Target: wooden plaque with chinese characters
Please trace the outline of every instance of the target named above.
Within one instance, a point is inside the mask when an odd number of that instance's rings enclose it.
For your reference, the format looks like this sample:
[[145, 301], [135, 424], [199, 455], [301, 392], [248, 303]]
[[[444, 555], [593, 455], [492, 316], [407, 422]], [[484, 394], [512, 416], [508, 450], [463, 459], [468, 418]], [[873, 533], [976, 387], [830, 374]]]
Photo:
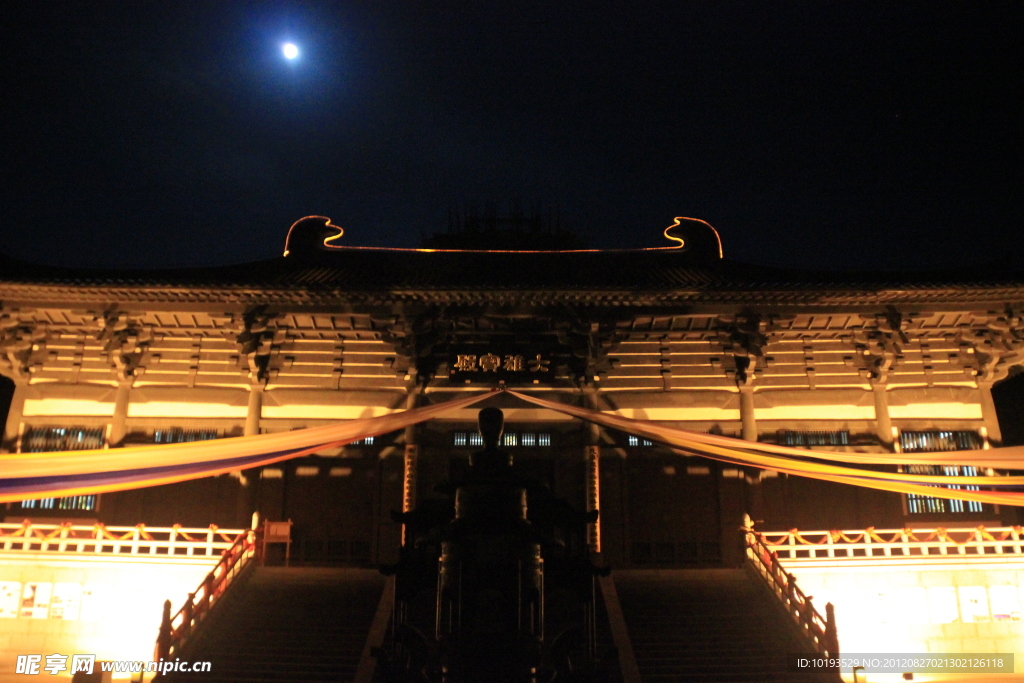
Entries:
[[481, 345], [458, 348], [449, 357], [449, 377], [452, 382], [463, 384], [468, 383], [496, 384], [503, 382], [507, 385], [527, 385], [553, 382], [555, 372], [554, 354], [549, 350], [542, 350], [518, 347], [489, 347]]

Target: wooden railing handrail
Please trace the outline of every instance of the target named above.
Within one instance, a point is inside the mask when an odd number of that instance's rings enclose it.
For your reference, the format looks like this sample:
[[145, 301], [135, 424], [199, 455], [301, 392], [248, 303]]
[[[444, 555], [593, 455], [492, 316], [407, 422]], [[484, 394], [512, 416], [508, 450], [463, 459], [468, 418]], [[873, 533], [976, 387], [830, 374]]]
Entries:
[[262, 527], [254, 523], [254, 529], [240, 532], [232, 544], [224, 550], [217, 564], [206, 576], [195, 591], [190, 593], [177, 613], [171, 615], [171, 600], [165, 601], [161, 623], [155, 651], [155, 660], [168, 660], [179, 655], [184, 644], [223, 596], [233, 581], [257, 554]]
[[763, 542], [783, 559], [824, 559], [869, 557], [873, 559], [919, 557], [1024, 555], [1024, 529], [1018, 526], [1008, 527], [987, 527], [980, 525], [973, 528], [947, 528], [943, 527], [890, 529], [826, 530], [803, 531], [796, 529], [785, 531], [758, 531]]
[[754, 530], [749, 522], [742, 529], [745, 535], [747, 560], [750, 565], [766, 582], [773, 593], [813, 645], [817, 653], [834, 658], [839, 656], [839, 645], [835, 622], [834, 608], [831, 603], [826, 604], [826, 616], [822, 616], [814, 607], [811, 597], [804, 594], [802, 590], [797, 586], [795, 577], [782, 567], [775, 552], [765, 543], [761, 533]]
[[25, 520], [22, 524], [0, 523], [0, 552], [70, 554], [89, 554], [155, 556], [163, 558], [211, 557], [221, 553], [232, 545], [243, 530], [237, 529], [222, 529], [214, 525], [204, 528], [193, 528], [176, 525], [169, 527], [148, 527], [143, 524], [132, 526], [107, 526], [98, 522], [91, 525], [78, 525], [70, 523], [52, 524], [40, 524]]

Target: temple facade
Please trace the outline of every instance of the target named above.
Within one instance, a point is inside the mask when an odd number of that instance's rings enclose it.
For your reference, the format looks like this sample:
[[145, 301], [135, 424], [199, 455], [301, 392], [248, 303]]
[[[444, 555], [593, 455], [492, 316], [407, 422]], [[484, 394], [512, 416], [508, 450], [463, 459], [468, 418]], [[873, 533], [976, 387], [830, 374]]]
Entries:
[[[627, 417], [665, 422], [680, 428], [800, 447], [892, 454], [891, 471], [900, 471], [902, 452], [970, 449], [1001, 445], [1004, 439], [992, 389], [1024, 363], [1024, 278], [991, 271], [911, 275], [800, 272], [747, 265], [725, 260], [717, 232], [699, 221], [676, 221], [665, 248], [622, 251], [487, 251], [366, 249], [345, 246], [339, 228], [316, 216], [293, 225], [282, 258], [244, 265], [159, 271], [99, 271], [44, 267], [0, 257], [0, 367], [8, 402], [3, 452], [35, 452], [209, 439], [283, 431], [396, 412], [502, 386]], [[581, 510], [600, 508], [599, 548], [611, 567], [672, 568], [739, 564], [742, 552], [737, 531], [746, 513], [764, 530], [1007, 526], [1021, 523], [1016, 508], [863, 489], [677, 455], [633, 435], [597, 429], [502, 394], [488, 401], [505, 412], [504, 446], [523, 469]], [[434, 487], [466, 468], [468, 454], [479, 447], [473, 408], [412, 428], [269, 467], [160, 487], [6, 504], [5, 521], [97, 520], [108, 525], [247, 527], [252, 513], [292, 522], [295, 563], [367, 566], [395, 561], [402, 532], [390, 513], [439, 495]], [[950, 467], [908, 470], [921, 474], [980, 474]]]

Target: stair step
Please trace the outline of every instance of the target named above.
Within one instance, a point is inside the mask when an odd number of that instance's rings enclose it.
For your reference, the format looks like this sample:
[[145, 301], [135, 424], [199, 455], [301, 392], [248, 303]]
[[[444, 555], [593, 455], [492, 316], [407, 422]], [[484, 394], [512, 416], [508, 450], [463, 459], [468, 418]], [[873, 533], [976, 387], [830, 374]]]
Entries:
[[[211, 671], [201, 675], [204, 683], [300, 683], [353, 680], [354, 675], [386, 580], [374, 570], [331, 568], [258, 568], [241, 583], [232, 587], [233, 593], [211, 617], [211, 621], [184, 653], [190, 661], [211, 661]], [[198, 677], [171, 676], [170, 681], [187, 681]]]
[[794, 673], [786, 668], [785, 653], [807, 651], [794, 623], [771, 602], [772, 597], [753, 582], [755, 578], [738, 569], [701, 569], [697, 570], [654, 570], [617, 572], [613, 575], [642, 679], [645, 683], [688, 681], [712, 683], [808, 683], [822, 678]]

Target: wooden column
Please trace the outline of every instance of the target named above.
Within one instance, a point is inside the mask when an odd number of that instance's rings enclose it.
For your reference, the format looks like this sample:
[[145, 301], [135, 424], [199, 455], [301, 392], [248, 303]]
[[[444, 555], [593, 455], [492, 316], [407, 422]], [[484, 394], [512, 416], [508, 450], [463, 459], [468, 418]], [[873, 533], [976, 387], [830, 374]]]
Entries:
[[988, 434], [988, 439], [993, 447], [999, 447], [1002, 442], [1002, 436], [995, 405], [991, 392], [992, 386], [992, 382], [978, 381], [978, 388], [982, 412], [982, 417]]
[[[742, 514], [760, 514], [761, 489], [758, 485], [752, 492], [743, 479], [723, 476], [721, 464], [716, 462], [714, 469], [718, 477], [720, 526], [721, 542], [720, 549], [723, 562], [738, 567], [744, 554], [739, 551], [738, 537], [736, 531]], [[754, 399], [757, 365], [759, 353], [753, 353], [757, 345], [751, 342], [742, 346], [741, 353], [734, 353], [735, 372], [728, 375], [735, 381], [739, 394], [741, 426], [741, 438], [746, 441], [758, 442], [758, 435]], [[756, 329], [762, 330], [759, 321]], [[737, 332], [743, 331], [736, 327]]]
[[247, 412], [243, 435], [248, 436], [258, 435], [260, 432], [260, 423], [261, 419], [264, 387], [262, 384], [252, 384], [249, 391]]
[[883, 445], [888, 445], [891, 449], [894, 439], [893, 427], [888, 407], [886, 385], [885, 383], [873, 383], [872, 388], [874, 402], [876, 434]]
[[25, 381], [15, 381], [15, 387], [6, 421], [2, 442], [0, 446], [0, 452], [9, 453], [14, 453], [18, 451], [18, 443], [21, 432], [21, 427], [24, 406], [29, 384]]
[[750, 509], [748, 498], [748, 488], [743, 479], [722, 476], [723, 464], [715, 462], [710, 464], [711, 474], [716, 478], [718, 485], [718, 499], [720, 522], [720, 547], [723, 564], [728, 567], [741, 567], [745, 559], [745, 548], [742, 537], [736, 530], [740, 528], [745, 515], [749, 515]]
[[130, 395], [131, 383], [122, 381], [118, 385], [115, 401], [114, 411], [109, 436], [108, 447], [120, 447], [126, 435], [126, 424]]
[[[246, 418], [244, 426], [243, 436], [254, 436], [260, 434], [260, 425], [262, 414], [263, 393], [265, 385], [259, 382], [250, 384]], [[242, 498], [247, 512], [251, 511], [254, 515], [258, 514], [258, 495], [253, 484], [258, 479], [260, 468], [250, 468], [232, 473], [246, 490]]]
[[750, 385], [739, 385], [740, 401], [740, 412], [742, 424], [742, 439], [754, 442], [758, 441], [758, 433], [756, 424], [753, 398], [754, 392], [754, 387]]

